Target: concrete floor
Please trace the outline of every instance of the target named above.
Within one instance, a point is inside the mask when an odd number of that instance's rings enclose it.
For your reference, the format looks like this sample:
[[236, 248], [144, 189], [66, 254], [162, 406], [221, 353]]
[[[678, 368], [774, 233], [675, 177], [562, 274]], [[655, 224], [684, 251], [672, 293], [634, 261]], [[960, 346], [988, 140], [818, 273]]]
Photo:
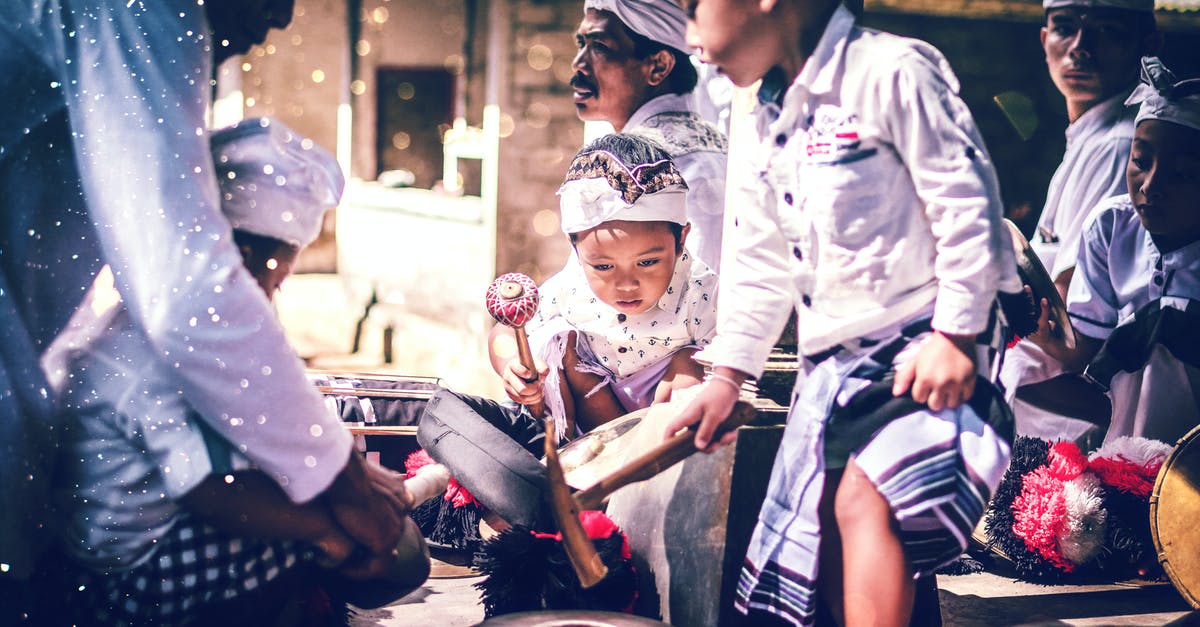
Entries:
[[[350, 353], [355, 321], [362, 312], [345, 306], [340, 278], [335, 275], [298, 275], [288, 280], [276, 303], [290, 339], [312, 367], [441, 377], [450, 386], [468, 393], [496, 396], [502, 393], [486, 359], [485, 346], [468, 345], [451, 329], [395, 311], [389, 313], [396, 325], [394, 364], [383, 363], [382, 330], [376, 322], [367, 323], [359, 353]], [[943, 622], [948, 627], [993, 627], [1017, 625], [1059, 626], [1158, 626], [1187, 617], [1188, 624], [1200, 625], [1200, 621], [1169, 583], [1154, 583], [1048, 587], [1023, 583], [991, 572], [968, 575], [939, 577]], [[480, 577], [434, 578], [419, 590], [386, 608], [358, 613], [351, 623], [357, 627], [457, 627], [477, 624], [484, 619], [478, 593], [473, 587]]]
[[[943, 623], [947, 627], [1005, 627], [1009, 626], [1070, 627], [1157, 627], [1186, 617], [1192, 621], [1186, 624], [1200, 624], [1200, 617], [1192, 612], [1169, 583], [1072, 586], [1042, 586], [1020, 582], [989, 573], [958, 576], [939, 576], [939, 584]], [[484, 620], [477, 590], [472, 587], [481, 577], [443, 579], [430, 579], [424, 587], [393, 605], [377, 610], [360, 612], [350, 623], [355, 627], [394, 627], [425, 626], [466, 627]]]

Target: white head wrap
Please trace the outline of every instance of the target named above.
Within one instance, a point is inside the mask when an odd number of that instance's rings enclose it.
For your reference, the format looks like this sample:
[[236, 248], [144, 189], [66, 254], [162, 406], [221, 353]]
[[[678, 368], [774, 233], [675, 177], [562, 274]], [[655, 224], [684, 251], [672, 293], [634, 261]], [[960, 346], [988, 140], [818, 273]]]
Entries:
[[686, 42], [686, 15], [680, 6], [673, 0], [585, 0], [584, 11], [591, 9], [613, 13], [632, 31], [651, 40], [673, 48], [685, 54], [691, 54], [691, 49]]
[[1047, 10], [1066, 7], [1109, 8], [1143, 12], [1154, 12], [1154, 0], [1043, 0], [1043, 8]]
[[252, 118], [213, 132], [209, 138], [221, 195], [221, 209], [234, 228], [280, 240], [301, 248], [311, 243], [319, 234], [324, 213], [339, 203], [345, 182], [341, 170], [332, 155], [309, 139], [301, 136], [278, 121], [266, 118]]
[[1141, 82], [1126, 101], [1126, 105], [1141, 104], [1135, 120], [1135, 125], [1146, 119], [1161, 120], [1200, 130], [1200, 79], [1177, 81], [1173, 73], [1156, 57], [1142, 57]]
[[687, 185], [673, 162], [666, 160], [629, 167], [613, 154], [602, 150], [594, 150], [577, 156], [569, 168], [565, 181], [558, 191], [560, 199], [562, 230], [568, 234], [583, 232], [609, 221], [663, 221], [687, 225], [686, 206]]

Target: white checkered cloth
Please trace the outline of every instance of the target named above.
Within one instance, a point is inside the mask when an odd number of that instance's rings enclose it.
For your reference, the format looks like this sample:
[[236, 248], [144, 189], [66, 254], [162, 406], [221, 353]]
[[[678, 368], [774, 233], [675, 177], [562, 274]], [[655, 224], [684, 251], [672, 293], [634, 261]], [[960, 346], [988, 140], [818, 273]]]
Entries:
[[159, 546], [152, 557], [133, 569], [104, 574], [87, 573], [80, 587], [86, 622], [113, 626], [136, 625], [166, 626], [184, 623], [199, 611], [255, 592], [287, 571], [313, 560], [315, 553], [298, 542], [231, 537], [212, 527], [185, 516], [158, 542]]

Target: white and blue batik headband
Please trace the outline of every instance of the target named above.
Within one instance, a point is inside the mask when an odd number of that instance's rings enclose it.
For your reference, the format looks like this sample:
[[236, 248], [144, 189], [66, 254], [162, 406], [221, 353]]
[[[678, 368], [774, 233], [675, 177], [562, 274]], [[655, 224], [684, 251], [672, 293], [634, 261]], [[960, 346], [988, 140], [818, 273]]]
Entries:
[[1193, 79], [1178, 81], [1173, 73], [1156, 57], [1142, 57], [1141, 82], [1126, 101], [1126, 105], [1141, 104], [1135, 120], [1135, 125], [1145, 120], [1161, 120], [1200, 130], [1200, 79]]
[[665, 160], [629, 167], [613, 154], [602, 150], [594, 150], [577, 156], [570, 165], [563, 184], [559, 189], [562, 229], [567, 234], [583, 232], [612, 220], [639, 221], [663, 221], [687, 225], [686, 202], [687, 185], [673, 161]]

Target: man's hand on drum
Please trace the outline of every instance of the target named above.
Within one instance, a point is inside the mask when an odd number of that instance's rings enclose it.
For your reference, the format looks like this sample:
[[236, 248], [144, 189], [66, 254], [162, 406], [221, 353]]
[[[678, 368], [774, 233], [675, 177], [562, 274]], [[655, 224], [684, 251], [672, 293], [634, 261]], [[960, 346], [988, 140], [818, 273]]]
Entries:
[[412, 497], [404, 486], [404, 475], [385, 468], [352, 451], [347, 465], [324, 494], [337, 522], [350, 537], [373, 553], [391, 552], [401, 538], [408, 515], [414, 505]]
[[534, 362], [537, 369], [536, 373], [529, 370], [520, 363], [519, 359], [513, 358], [505, 364], [502, 376], [505, 392], [513, 401], [523, 405], [529, 405], [541, 401], [543, 397], [543, 383], [549, 371], [547, 364], [535, 358]]
[[739, 397], [741, 385], [748, 375], [739, 371], [724, 367], [717, 367], [697, 395], [685, 409], [667, 425], [663, 438], [669, 438], [685, 428], [698, 424], [695, 439], [695, 445], [698, 450], [709, 453], [733, 442], [736, 437], [736, 429], [724, 434], [714, 442], [714, 436], [718, 427], [727, 419]]

